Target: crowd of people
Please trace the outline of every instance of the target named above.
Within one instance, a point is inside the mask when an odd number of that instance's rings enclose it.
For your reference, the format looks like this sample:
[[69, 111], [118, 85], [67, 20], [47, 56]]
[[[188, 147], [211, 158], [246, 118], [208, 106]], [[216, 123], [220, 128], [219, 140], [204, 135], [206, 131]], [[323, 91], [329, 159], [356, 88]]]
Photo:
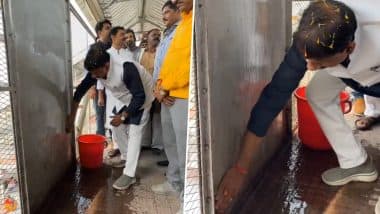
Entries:
[[67, 119], [66, 126], [67, 131], [72, 131], [76, 114], [80, 100], [87, 93], [93, 98], [96, 111], [97, 134], [106, 135], [106, 131], [109, 130], [114, 145], [112, 150], [108, 153], [112, 167], [123, 168], [123, 174], [113, 183], [112, 187], [117, 190], [126, 190], [136, 182], [136, 170], [138, 166], [139, 157], [141, 149], [150, 149], [156, 154], [165, 154], [168, 159], [157, 164], [162, 165], [168, 165], [165, 182], [151, 186], [152, 191], [158, 194], [177, 193], [183, 201], [186, 148], [188, 100], [189, 93], [190, 61], [192, 34], [193, 6], [193, 0], [169, 0], [162, 7], [163, 22], [166, 28], [162, 33], [157, 27], [144, 33], [144, 37], [141, 41], [140, 46], [135, 45], [137, 41], [135, 33], [132, 29], [126, 29], [122, 26], [113, 26], [109, 20], [103, 20], [97, 23], [95, 29], [97, 36], [95, 44], [91, 45], [84, 61], [84, 68], [89, 72], [77, 87], [73, 98], [72, 111]]

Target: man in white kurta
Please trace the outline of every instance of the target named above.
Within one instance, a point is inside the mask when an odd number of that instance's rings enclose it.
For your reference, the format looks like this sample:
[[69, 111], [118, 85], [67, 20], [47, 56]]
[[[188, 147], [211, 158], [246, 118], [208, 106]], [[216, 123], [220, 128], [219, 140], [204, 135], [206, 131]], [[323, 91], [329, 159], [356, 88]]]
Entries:
[[258, 100], [252, 109], [241, 151], [236, 163], [226, 172], [219, 186], [217, 194], [216, 209], [221, 212], [225, 211], [238, 194], [249, 175], [248, 170], [254, 166], [255, 162], [252, 157], [262, 145], [265, 136], [274, 119], [287, 103], [289, 98], [298, 85], [307, 69], [316, 72], [313, 78], [307, 87], [307, 98], [315, 114], [339, 161], [339, 166], [325, 171], [321, 177], [326, 184], [335, 186], [347, 184], [352, 181], [369, 182], [377, 181], [378, 173], [376, 167], [361, 144], [355, 138], [350, 127], [346, 122], [341, 110], [339, 93], [348, 85], [358, 92], [380, 98], [380, 72], [377, 71], [380, 64], [380, 14], [378, 10], [380, 6], [380, 1], [376, 0], [321, 0], [311, 2], [309, 6], [304, 12], [299, 25], [293, 37], [293, 43], [270, 81], [262, 91]]
[[[85, 78], [84, 84], [79, 89], [80, 92], [85, 91], [98, 81], [99, 81], [111, 92], [113, 96], [123, 104], [123, 106], [118, 106], [114, 108], [114, 116], [110, 124], [115, 127], [115, 131], [125, 132], [127, 137], [126, 144], [119, 144], [120, 151], [125, 154], [126, 161], [123, 173], [113, 184], [113, 188], [120, 190], [124, 190], [128, 188], [136, 182], [135, 175], [139, 157], [143, 132], [149, 119], [149, 113], [153, 99], [153, 84], [151, 75], [140, 65], [133, 61], [123, 60], [119, 58], [111, 58], [109, 53], [100, 46], [93, 46], [89, 51], [86, 57], [84, 64], [89, 73]], [[73, 108], [72, 116], [75, 116], [76, 108]]]
[[[107, 97], [106, 102], [106, 113], [105, 126], [111, 130], [113, 143], [115, 143], [112, 151], [110, 156], [115, 156], [115, 155], [119, 149], [119, 144], [123, 144], [122, 147], [125, 148], [127, 143], [126, 140], [127, 139], [126, 132], [122, 132], [118, 131], [115, 127], [111, 126], [110, 122], [113, 115], [113, 111], [119, 109], [123, 106], [121, 102], [115, 98], [109, 90], [104, 87], [100, 80], [97, 83], [97, 90], [104, 91]], [[110, 33], [112, 45], [107, 51], [110, 55], [111, 59], [115, 59], [115, 63], [129, 60], [130, 61], [132, 60], [132, 56], [127, 50], [123, 48], [125, 41], [125, 32], [124, 28], [118, 26], [113, 28]], [[121, 159], [116, 158], [111, 160], [111, 165], [114, 167], [125, 167], [125, 159], [126, 149], [123, 153], [123, 155], [121, 151]], [[99, 93], [99, 100], [104, 100], [102, 93]]]
[[[376, 67], [380, 65], [380, 41], [377, 39], [380, 34], [380, 14], [377, 9], [380, 8], [380, 2], [375, 0], [363, 0], [359, 1], [353, 0], [341, 0], [354, 11], [358, 25], [355, 35], [355, 48], [350, 56], [350, 61], [347, 67], [340, 64], [336, 66], [319, 70], [311, 81], [308, 86], [308, 98], [313, 110], [317, 117], [325, 134], [337, 155], [341, 168], [351, 168], [356, 167], [364, 163], [368, 158], [367, 154], [362, 145], [355, 138], [350, 128], [347, 124], [339, 108], [336, 104], [340, 100], [338, 95], [346, 86], [340, 78], [351, 79], [357, 82], [362, 86], [371, 86], [380, 83], [380, 72], [376, 72]], [[377, 176], [377, 172], [373, 174], [373, 178]], [[373, 98], [377, 102], [379, 98]], [[331, 184], [339, 184], [337, 183], [332, 182]], [[344, 183], [346, 181], [339, 181]], [[323, 180], [329, 182], [328, 180]]]

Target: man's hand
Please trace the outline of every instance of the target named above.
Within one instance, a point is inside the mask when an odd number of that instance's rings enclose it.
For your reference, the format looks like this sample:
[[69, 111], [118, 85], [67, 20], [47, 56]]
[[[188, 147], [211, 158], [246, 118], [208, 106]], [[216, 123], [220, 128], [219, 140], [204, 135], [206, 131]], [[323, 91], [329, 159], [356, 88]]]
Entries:
[[262, 140], [262, 138], [247, 130], [240, 150], [240, 154], [235, 166], [227, 171], [222, 180], [219, 186], [218, 191], [216, 197], [216, 211], [219, 213], [225, 213], [230, 207], [241, 190], [247, 176], [248, 171], [251, 167], [252, 163], [252, 157], [260, 151], [260, 147]]
[[175, 98], [167, 96], [168, 97], [164, 97], [162, 101], [163, 104], [169, 107], [174, 105], [175, 101]]
[[118, 115], [116, 115], [111, 118], [113, 118], [110, 123], [111, 123], [112, 126], [117, 127], [124, 122], [122, 121], [121, 117], [122, 115], [120, 114]]
[[90, 98], [91, 99], [95, 99], [96, 97], [96, 90], [95, 86], [92, 86], [88, 91], [88, 95]]
[[239, 193], [245, 181], [246, 177], [247, 176], [241, 173], [235, 168], [230, 168], [224, 176], [221, 183], [220, 183], [216, 197], [216, 204], [215, 208], [218, 214], [219, 213], [224, 213], [229, 209]]
[[73, 132], [74, 129], [75, 115], [70, 114], [70, 116], [69, 114], [66, 118], [65, 129], [67, 133], [69, 133]]
[[157, 101], [161, 103], [162, 101], [163, 103], [163, 99], [168, 95], [162, 93], [162, 91], [160, 90], [154, 90], [154, 94], [153, 92], [155, 99], [156, 97]]

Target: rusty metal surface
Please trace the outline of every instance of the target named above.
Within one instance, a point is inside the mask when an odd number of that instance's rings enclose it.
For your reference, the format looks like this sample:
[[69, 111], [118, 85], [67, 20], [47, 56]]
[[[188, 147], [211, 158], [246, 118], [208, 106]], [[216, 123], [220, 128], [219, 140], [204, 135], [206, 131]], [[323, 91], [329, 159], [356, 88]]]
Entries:
[[6, 0], [4, 4], [5, 38], [7, 46], [8, 64], [10, 79], [10, 83], [16, 142], [16, 154], [19, 166], [22, 200], [24, 202], [23, 213], [33, 213], [41, 204], [44, 198], [48, 197], [48, 193], [64, 173], [72, 161], [72, 152], [71, 137], [64, 133], [64, 127], [65, 117], [68, 112], [71, 89], [71, 78], [69, 14], [68, 1], [35, 0], [32, 5], [29, 0], [20, 0], [16, 1]]
[[[277, 0], [273, 1], [264, 0], [246, 1], [239, 0], [235, 1], [223, 0], [198, 0], [196, 4], [196, 36], [197, 66], [200, 113], [200, 136], [202, 147], [202, 195], [205, 213], [211, 213], [213, 209], [213, 197], [215, 189], [225, 171], [233, 162], [236, 158], [249, 115], [251, 109], [262, 89], [266, 84], [283, 58], [289, 38], [291, 16], [290, 1]], [[285, 123], [284, 116], [280, 114], [274, 123], [259, 151], [254, 155], [255, 165], [251, 171], [253, 176], [273, 154], [284, 137]]]

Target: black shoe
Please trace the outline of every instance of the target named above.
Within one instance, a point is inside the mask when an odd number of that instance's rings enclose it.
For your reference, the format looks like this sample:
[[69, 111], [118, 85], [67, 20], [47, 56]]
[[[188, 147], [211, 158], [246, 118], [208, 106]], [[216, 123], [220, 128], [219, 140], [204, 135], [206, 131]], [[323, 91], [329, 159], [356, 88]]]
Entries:
[[141, 151], [149, 150], [153, 149], [149, 146], [142, 146], [141, 149]]
[[163, 160], [165, 161], [158, 161], [157, 164], [159, 166], [168, 166], [169, 162], [168, 160]]
[[112, 149], [114, 150], [110, 150], [108, 153], [108, 156], [112, 158], [117, 156], [121, 154], [119, 149]]
[[162, 151], [162, 150], [155, 148], [151, 148], [153, 154], [156, 155], [161, 155]]

